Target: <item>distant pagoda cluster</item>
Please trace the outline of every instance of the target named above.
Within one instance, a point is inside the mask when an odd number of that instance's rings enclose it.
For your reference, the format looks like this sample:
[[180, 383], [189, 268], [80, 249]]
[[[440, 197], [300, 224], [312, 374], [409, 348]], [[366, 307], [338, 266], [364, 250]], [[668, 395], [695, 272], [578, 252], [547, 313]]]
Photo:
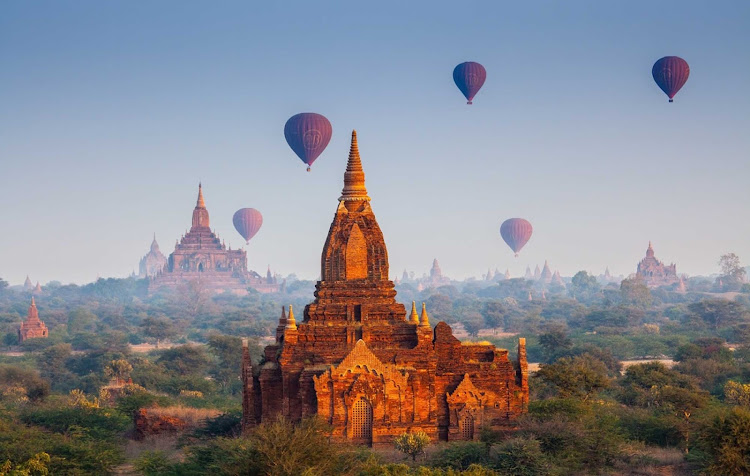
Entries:
[[[656, 287], [670, 285], [680, 282], [681, 278], [677, 276], [676, 267], [674, 263], [667, 265], [655, 258], [654, 251], [650, 241], [646, 252], [646, 256], [638, 263], [636, 276], [644, 280], [647, 286], [652, 287]], [[684, 282], [680, 287], [684, 289]]]
[[191, 229], [175, 244], [175, 250], [159, 265], [163, 257], [154, 238], [149, 252], [141, 261], [140, 275], [149, 277], [149, 292], [153, 293], [163, 289], [177, 289], [180, 285], [190, 282], [197, 281], [210, 290], [217, 292], [231, 292], [235, 294], [246, 294], [249, 288], [265, 293], [278, 292], [280, 287], [275, 277], [271, 275], [270, 268], [265, 278], [247, 268], [247, 256], [244, 250], [233, 250], [222, 242], [210, 228], [209, 214], [205, 204], [201, 185], [199, 184], [198, 199], [193, 212]]
[[18, 331], [18, 339], [20, 343], [32, 338], [44, 338], [48, 337], [48, 330], [45, 324], [40, 320], [34, 297], [32, 297], [30, 306], [29, 307], [26, 320], [21, 325]]

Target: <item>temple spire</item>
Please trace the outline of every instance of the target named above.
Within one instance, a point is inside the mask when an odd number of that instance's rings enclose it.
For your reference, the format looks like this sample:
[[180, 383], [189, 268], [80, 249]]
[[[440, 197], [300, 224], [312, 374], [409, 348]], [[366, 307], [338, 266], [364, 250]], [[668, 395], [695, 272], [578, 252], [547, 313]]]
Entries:
[[286, 329], [291, 330], [295, 330], [297, 329], [296, 322], [293, 312], [293, 308], [291, 304], [289, 306], [289, 312], [288, 316], [286, 320]]
[[423, 301], [422, 306], [422, 308], [419, 325], [422, 327], [430, 327], [428, 314], [427, 313], [426, 309], [426, 305]]
[[417, 313], [415, 300], [412, 303], [412, 308], [409, 319], [409, 322], [415, 324], [419, 324], [419, 317]]
[[351, 146], [346, 170], [344, 180], [344, 187], [339, 201], [369, 201], [370, 197], [367, 195], [367, 191], [365, 185], [365, 177], [358, 148], [356, 129], [352, 133]]
[[196, 207], [199, 208], [206, 208], [204, 198], [202, 192], [202, 183], [199, 182], [199, 190], [197, 202]]

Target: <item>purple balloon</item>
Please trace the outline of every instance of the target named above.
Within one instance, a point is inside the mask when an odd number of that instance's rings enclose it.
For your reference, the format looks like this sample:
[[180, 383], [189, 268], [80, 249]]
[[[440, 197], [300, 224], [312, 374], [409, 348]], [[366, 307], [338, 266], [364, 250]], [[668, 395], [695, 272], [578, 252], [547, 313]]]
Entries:
[[481, 64], [474, 62], [465, 62], [456, 66], [453, 72], [453, 78], [456, 85], [461, 91], [467, 99], [467, 104], [471, 104], [474, 97], [482, 87], [486, 79], [486, 70]]
[[257, 210], [252, 208], [243, 208], [238, 210], [237, 210], [233, 216], [233, 224], [240, 235], [249, 243], [249, 240], [254, 237], [262, 226], [263, 220], [261, 213]]
[[532, 225], [526, 220], [522, 218], [512, 218], [507, 220], [506, 220], [501, 224], [500, 231], [502, 238], [513, 251], [516, 257], [521, 250], [531, 237], [533, 230]]
[[684, 85], [689, 77], [690, 69], [688, 63], [682, 58], [675, 56], [667, 56], [658, 60], [652, 67], [652, 75], [654, 80], [660, 88], [668, 97], [671, 104], [675, 95]]
[[310, 171], [310, 167], [325, 149], [330, 141], [332, 134], [332, 127], [328, 119], [319, 114], [313, 113], [301, 113], [291, 117], [286, 123], [284, 129], [284, 134], [287, 142], [290, 147], [304, 163], [308, 165], [307, 171]]

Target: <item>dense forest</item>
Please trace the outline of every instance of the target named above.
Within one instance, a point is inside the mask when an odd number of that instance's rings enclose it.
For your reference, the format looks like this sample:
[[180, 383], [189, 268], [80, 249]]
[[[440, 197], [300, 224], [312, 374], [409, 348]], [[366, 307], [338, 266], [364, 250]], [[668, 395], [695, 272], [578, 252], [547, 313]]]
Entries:
[[[527, 337], [529, 361], [534, 363], [529, 411], [512, 431], [500, 433], [485, 430], [476, 442], [448, 443], [430, 441], [421, 434], [403, 434], [390, 449], [371, 449], [328, 444], [325, 425], [315, 420], [265, 423], [248, 435], [240, 435], [241, 395], [240, 368], [241, 338], [249, 338], [254, 361], [261, 361], [261, 350], [276, 326], [283, 305], [292, 304], [301, 309], [312, 300], [314, 282], [290, 279], [283, 294], [213, 295], [194, 282], [172, 293], [149, 295], [145, 279], [102, 279], [84, 286], [49, 283], [35, 298], [40, 317], [49, 329], [49, 337], [18, 342], [17, 330], [26, 315], [32, 293], [0, 285], [0, 475], [83, 474], [454, 475], [679, 474], [750, 475], [750, 289], [741, 268], [725, 270], [718, 279], [692, 278], [684, 291], [675, 286], [651, 289], [635, 277], [608, 284], [582, 271], [560, 287], [528, 280], [466, 281], [420, 291], [407, 281], [397, 286], [399, 300], [410, 306], [412, 300], [425, 302], [433, 324], [445, 320], [466, 340], [489, 341], [514, 353], [518, 336]], [[162, 431], [151, 431], [155, 420]]]

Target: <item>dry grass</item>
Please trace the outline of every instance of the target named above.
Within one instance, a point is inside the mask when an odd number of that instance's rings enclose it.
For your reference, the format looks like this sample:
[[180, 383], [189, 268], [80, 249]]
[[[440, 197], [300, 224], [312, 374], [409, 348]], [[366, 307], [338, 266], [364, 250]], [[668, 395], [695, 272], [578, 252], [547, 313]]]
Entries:
[[178, 406], [171, 406], [169, 407], [154, 407], [148, 409], [148, 414], [156, 416], [164, 416], [177, 418], [185, 422], [190, 426], [196, 427], [201, 425], [206, 419], [218, 417], [222, 412], [215, 409], [208, 409]]

